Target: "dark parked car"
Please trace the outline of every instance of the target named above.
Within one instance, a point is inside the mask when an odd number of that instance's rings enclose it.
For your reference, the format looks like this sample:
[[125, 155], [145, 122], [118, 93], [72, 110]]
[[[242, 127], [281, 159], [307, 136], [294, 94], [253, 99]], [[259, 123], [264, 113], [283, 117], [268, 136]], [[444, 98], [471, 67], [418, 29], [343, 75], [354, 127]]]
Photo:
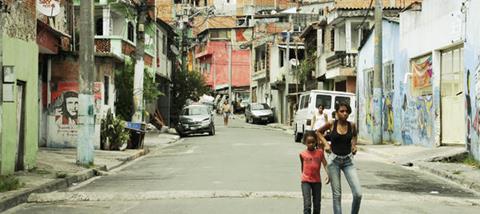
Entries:
[[265, 103], [250, 103], [252, 104], [248, 104], [245, 110], [245, 118], [247, 123], [273, 123], [274, 121], [274, 117], [272, 109]]
[[193, 104], [195, 105], [190, 105], [183, 108], [179, 117], [179, 122], [176, 127], [177, 133], [182, 137], [192, 134], [196, 134], [207, 133], [210, 135], [215, 135], [215, 128], [214, 124], [213, 115], [211, 111], [209, 106], [197, 104]]

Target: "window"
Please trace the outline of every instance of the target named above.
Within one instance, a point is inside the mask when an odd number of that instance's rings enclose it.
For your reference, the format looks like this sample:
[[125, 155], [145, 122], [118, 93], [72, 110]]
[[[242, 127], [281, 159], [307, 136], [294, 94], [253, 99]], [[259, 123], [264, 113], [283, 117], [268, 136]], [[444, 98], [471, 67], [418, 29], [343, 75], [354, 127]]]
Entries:
[[134, 26], [130, 21], [127, 26], [127, 34], [128, 32], [127, 38], [129, 41], [134, 42]]
[[213, 39], [226, 39], [230, 38], [230, 36], [229, 31], [225, 30], [212, 30], [210, 33], [210, 38]]
[[103, 35], [103, 18], [98, 18], [95, 22], [95, 35]]
[[304, 104], [303, 102], [302, 108], [308, 108], [308, 104], [310, 103], [310, 96], [308, 95], [307, 94], [304, 98]]
[[257, 104], [252, 104], [251, 106], [251, 110], [262, 110], [269, 109], [269, 106], [267, 104], [263, 103], [255, 103]]
[[390, 62], [385, 64], [384, 65], [383, 71], [384, 73], [384, 92], [386, 93], [393, 92], [394, 88], [394, 65]]
[[336, 96], [335, 99], [335, 105], [336, 105], [342, 102], [345, 103], [350, 104], [350, 98], [348, 97]]
[[330, 32], [330, 50], [333, 51], [335, 50], [335, 30], [333, 27]]
[[104, 104], [107, 105], [109, 104], [109, 95], [110, 81], [110, 77], [108, 76], [104, 76]]
[[205, 106], [193, 106], [191, 107], [185, 108], [182, 113], [182, 115], [208, 115], [208, 108]]
[[331, 104], [332, 98], [330, 95], [318, 95], [317, 94], [316, 99], [315, 107], [318, 108], [318, 106], [322, 105], [324, 108], [325, 109], [329, 109], [331, 108]]
[[280, 67], [283, 67], [285, 64], [285, 57], [286, 51], [284, 49], [280, 49], [279, 59], [280, 63]]
[[365, 88], [365, 92], [367, 97], [372, 97], [373, 95], [373, 69], [371, 68], [369, 69], [364, 70], [365, 78], [365, 84], [366, 82]]
[[167, 44], [167, 39], [166, 35], [163, 35], [162, 38], [163, 48], [162, 52], [165, 56], [167, 53], [167, 47], [168, 49]]

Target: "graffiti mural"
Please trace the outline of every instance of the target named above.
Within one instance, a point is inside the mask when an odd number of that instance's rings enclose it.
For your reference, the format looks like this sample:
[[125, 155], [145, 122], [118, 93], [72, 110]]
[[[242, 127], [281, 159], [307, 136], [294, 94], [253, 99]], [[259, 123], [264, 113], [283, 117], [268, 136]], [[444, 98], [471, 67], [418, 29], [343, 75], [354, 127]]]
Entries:
[[401, 133], [402, 139], [404, 144], [410, 145], [413, 144], [412, 136], [415, 129], [414, 124], [416, 124], [415, 117], [416, 119], [416, 115], [412, 115], [408, 116], [409, 112], [414, 113], [415, 113], [415, 108], [413, 102], [409, 102], [406, 94], [403, 94], [402, 110], [401, 125]]
[[413, 87], [417, 89], [422, 88], [428, 87], [432, 85], [432, 56], [430, 55], [414, 60], [412, 60], [411, 67], [412, 65], [413, 81]]
[[384, 131], [389, 132], [391, 135], [394, 131], [394, 122], [393, 103], [393, 92], [386, 94], [383, 108], [384, 114], [384, 120], [385, 122], [384, 127]]
[[366, 103], [365, 108], [366, 108], [365, 123], [367, 127], [368, 133], [372, 133], [373, 121], [374, 115], [373, 100], [371, 96], [366, 96], [366, 100], [365, 98]]
[[432, 139], [433, 135], [433, 128], [434, 120], [435, 116], [433, 106], [433, 96], [431, 95], [427, 95], [425, 96], [421, 96], [417, 97], [416, 109], [417, 111], [417, 120], [419, 135], [420, 139], [428, 141]]
[[78, 99], [78, 82], [61, 82], [57, 83], [50, 83], [51, 91], [51, 103], [49, 107], [49, 113], [53, 116], [55, 125], [52, 125], [49, 131], [50, 135], [53, 139], [62, 139], [62, 141], [71, 141], [78, 133], [76, 128], [78, 121], [78, 108], [79, 104]]
[[415, 98], [410, 97], [403, 93], [402, 113], [401, 122], [401, 134], [403, 143], [408, 145], [414, 143], [428, 146], [433, 145], [434, 141], [434, 134], [435, 112], [432, 95], [427, 95], [419, 96]]
[[[56, 82], [50, 84], [50, 98], [51, 102], [48, 107], [49, 117], [49, 132], [48, 137], [50, 146], [57, 147], [74, 147], [78, 133], [77, 127], [79, 120], [78, 121], [79, 105], [79, 96], [78, 91], [79, 89], [78, 82]], [[94, 82], [94, 101], [93, 108], [95, 115], [101, 114], [101, 112], [103, 101], [102, 97], [103, 89], [103, 82]], [[96, 122], [99, 123], [100, 117], [96, 116]]]
[[471, 134], [472, 114], [471, 98], [470, 87], [470, 70], [467, 70], [466, 79], [467, 84], [466, 85], [465, 101], [466, 115], [467, 113], [466, 119], [467, 137], [466, 135], [467, 146], [467, 150], [470, 150], [471, 146], [471, 141], [472, 137]]

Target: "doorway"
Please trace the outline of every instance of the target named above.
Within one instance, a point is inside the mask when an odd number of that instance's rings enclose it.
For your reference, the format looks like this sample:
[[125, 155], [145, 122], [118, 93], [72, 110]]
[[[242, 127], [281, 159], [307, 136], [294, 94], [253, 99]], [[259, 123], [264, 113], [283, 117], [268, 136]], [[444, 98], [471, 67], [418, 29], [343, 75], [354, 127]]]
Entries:
[[17, 141], [16, 146], [17, 146], [15, 158], [15, 171], [19, 171], [24, 170], [24, 166], [25, 144], [25, 103], [26, 83], [22, 81], [17, 81]]
[[466, 126], [464, 121], [465, 109], [465, 99], [463, 82], [464, 70], [463, 54], [464, 52], [463, 46], [442, 51], [441, 54], [441, 121], [442, 141], [442, 145], [465, 145], [465, 134]]

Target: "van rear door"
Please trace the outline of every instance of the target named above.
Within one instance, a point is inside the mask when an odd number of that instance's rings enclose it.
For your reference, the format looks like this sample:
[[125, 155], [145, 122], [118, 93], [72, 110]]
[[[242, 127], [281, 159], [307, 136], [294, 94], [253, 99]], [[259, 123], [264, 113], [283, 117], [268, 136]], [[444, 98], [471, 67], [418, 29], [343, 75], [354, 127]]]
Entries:
[[337, 104], [341, 102], [348, 103], [350, 106], [352, 110], [352, 112], [349, 117], [348, 120], [348, 121], [355, 122], [356, 115], [355, 114], [356, 110], [355, 107], [355, 101], [354, 97], [345, 96], [339, 95], [338, 94], [335, 98], [335, 104]]
[[316, 94], [315, 99], [315, 110], [319, 108], [317, 107], [321, 105], [324, 107], [324, 114], [325, 112], [328, 116], [328, 119], [331, 120], [332, 118], [332, 113], [334, 109], [334, 106], [332, 106], [332, 96], [327, 94]]

